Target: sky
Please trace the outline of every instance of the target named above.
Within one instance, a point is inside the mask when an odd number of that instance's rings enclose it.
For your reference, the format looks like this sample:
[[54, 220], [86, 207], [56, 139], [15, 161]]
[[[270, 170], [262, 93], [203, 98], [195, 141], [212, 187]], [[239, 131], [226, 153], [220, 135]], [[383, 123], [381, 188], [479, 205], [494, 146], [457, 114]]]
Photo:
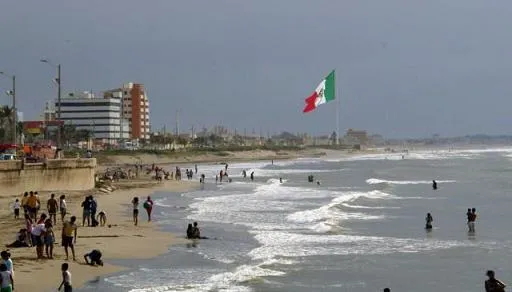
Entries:
[[[158, 130], [166, 126], [168, 132], [175, 128], [176, 110], [180, 111], [180, 132], [219, 124], [237, 131], [276, 133], [283, 131], [327, 134], [336, 129], [336, 107], [340, 110], [340, 130], [363, 129], [389, 137], [428, 137], [435, 133], [445, 136], [473, 134], [512, 134], [512, 64], [511, 51], [512, 2], [505, 0], [482, 1], [478, 0], [350, 0], [186, 0], [94, 0], [80, 1], [58, 0], [1, 0], [0, 5], [0, 70], [17, 76], [18, 109], [24, 113], [25, 120], [38, 119], [46, 101], [55, 98], [55, 68], [38, 61], [44, 57], [62, 65], [62, 83], [64, 92], [91, 90], [95, 92], [118, 87], [127, 82], [144, 83], [150, 100], [152, 130]], [[337, 101], [326, 104], [309, 114], [303, 114], [304, 100], [333, 68], [337, 71]], [[0, 78], [2, 92], [11, 88], [8, 78]], [[10, 104], [9, 97], [1, 93], [0, 104]]]

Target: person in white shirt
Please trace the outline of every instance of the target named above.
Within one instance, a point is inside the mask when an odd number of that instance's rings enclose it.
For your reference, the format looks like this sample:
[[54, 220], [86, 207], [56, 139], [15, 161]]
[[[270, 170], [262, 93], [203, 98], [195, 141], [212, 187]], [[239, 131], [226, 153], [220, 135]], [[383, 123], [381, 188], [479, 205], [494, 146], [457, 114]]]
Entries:
[[1, 265], [0, 263], [0, 283], [1, 291], [4, 292], [12, 292], [14, 288], [14, 283], [13, 278], [11, 272], [8, 271], [6, 265], [2, 263]]
[[69, 267], [68, 263], [63, 263], [61, 267], [62, 275], [62, 281], [58, 289], [59, 292], [64, 286], [64, 292], [72, 292], [72, 285], [71, 278], [71, 274], [69, 271]]
[[14, 211], [14, 217], [15, 219], [19, 219], [20, 208], [21, 206], [19, 199], [16, 199], [16, 200], [13, 207]]
[[66, 215], [67, 211], [67, 205], [65, 199], [65, 195], [61, 195], [59, 199], [59, 206], [61, 217], [62, 222], [64, 222], [64, 219]]
[[43, 250], [44, 244], [43, 235], [44, 235], [46, 231], [44, 223], [40, 224], [38, 224], [34, 226], [31, 233], [32, 235], [32, 244], [36, 246], [37, 259], [38, 258], [39, 259], [43, 258]]

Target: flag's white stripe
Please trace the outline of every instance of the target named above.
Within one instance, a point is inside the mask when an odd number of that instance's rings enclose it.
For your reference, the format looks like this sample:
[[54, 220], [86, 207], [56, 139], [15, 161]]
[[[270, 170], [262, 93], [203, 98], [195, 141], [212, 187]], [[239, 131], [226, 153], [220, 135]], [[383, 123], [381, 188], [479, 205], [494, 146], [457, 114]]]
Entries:
[[317, 97], [315, 101], [315, 107], [317, 107], [319, 105], [326, 103], [325, 94], [325, 86], [326, 80], [324, 79], [318, 86], [316, 89]]

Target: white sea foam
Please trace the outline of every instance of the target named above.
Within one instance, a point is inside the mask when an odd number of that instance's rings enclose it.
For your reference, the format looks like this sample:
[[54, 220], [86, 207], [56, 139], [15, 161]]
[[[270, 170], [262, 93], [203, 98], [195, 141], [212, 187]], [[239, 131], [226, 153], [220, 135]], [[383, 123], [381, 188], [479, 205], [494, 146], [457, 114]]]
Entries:
[[143, 287], [130, 290], [132, 292], [160, 292], [183, 291], [191, 292], [194, 291], [200, 292], [213, 291], [227, 291], [240, 292], [253, 291], [248, 287], [240, 285], [259, 278], [270, 276], [281, 276], [285, 274], [284, 272], [263, 268], [263, 266], [269, 266], [275, 263], [275, 261], [268, 261], [258, 265], [241, 265], [232, 271], [220, 273], [211, 276], [202, 282], [194, 284], [182, 284], [178, 283], [175, 285], [163, 285], [155, 287]]
[[[386, 180], [374, 178], [366, 179], [366, 183], [371, 184], [385, 184], [383, 183], [390, 184], [404, 185], [411, 184], [432, 184], [432, 181], [423, 180], [411, 181], [402, 181]], [[437, 183], [454, 183], [457, 181], [453, 180], [436, 180]]]
[[346, 235], [316, 235], [302, 234], [279, 231], [253, 231], [255, 238], [263, 245], [251, 251], [249, 255], [256, 260], [279, 257], [299, 257], [319, 255], [381, 254], [398, 253], [417, 253], [431, 250], [444, 249], [466, 246], [475, 246], [486, 247], [487, 243], [476, 243], [467, 241], [419, 239], [368, 236]]

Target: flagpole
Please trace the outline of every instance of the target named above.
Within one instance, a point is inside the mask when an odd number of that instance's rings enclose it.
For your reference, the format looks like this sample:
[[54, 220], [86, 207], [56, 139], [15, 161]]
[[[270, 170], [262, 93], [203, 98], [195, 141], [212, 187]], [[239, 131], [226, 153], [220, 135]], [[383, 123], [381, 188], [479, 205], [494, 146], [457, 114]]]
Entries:
[[[336, 103], [336, 145], [340, 145], [340, 106], [341, 106], [340, 101], [340, 95], [338, 94], [339, 95], [334, 98], [337, 100]], [[336, 82], [336, 77], [334, 78], [335, 82]], [[336, 91], [336, 86], [335, 88], [335, 93]]]

